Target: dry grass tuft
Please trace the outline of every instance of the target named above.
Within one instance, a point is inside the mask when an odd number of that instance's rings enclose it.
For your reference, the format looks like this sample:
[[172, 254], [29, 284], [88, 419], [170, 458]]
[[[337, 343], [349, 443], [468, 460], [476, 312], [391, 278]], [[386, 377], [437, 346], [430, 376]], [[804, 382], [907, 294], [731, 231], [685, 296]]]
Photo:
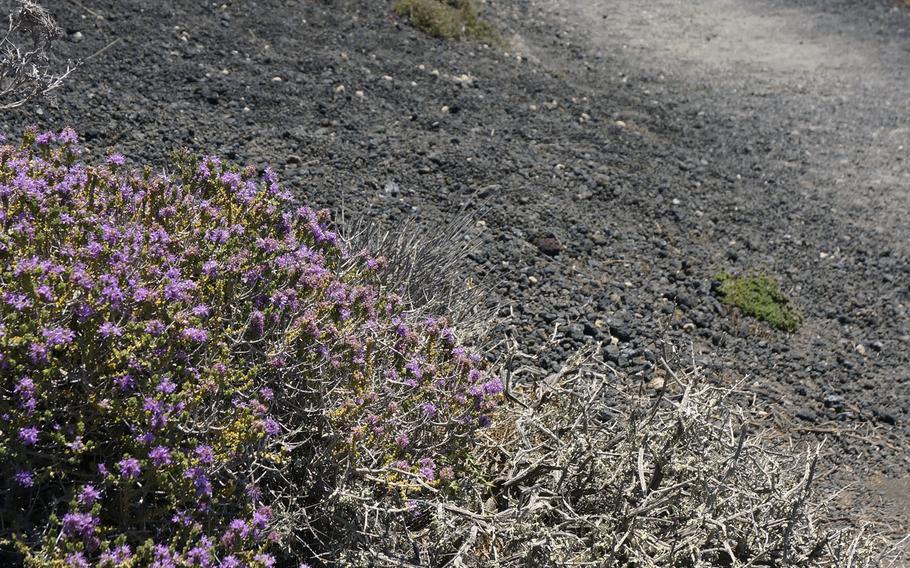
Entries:
[[408, 18], [415, 26], [430, 35], [444, 39], [476, 39], [496, 42], [498, 37], [492, 26], [485, 22], [479, 17], [477, 8], [473, 0], [394, 0], [393, 9], [399, 16]]
[[473, 343], [486, 337], [494, 322], [494, 310], [486, 307], [484, 299], [486, 290], [465, 276], [467, 255], [476, 244], [472, 236], [475, 218], [465, 212], [453, 218], [447, 225], [432, 228], [422, 227], [410, 219], [397, 228], [362, 217], [341, 219], [341, 233], [349, 250], [367, 249], [374, 255], [384, 257], [388, 262], [380, 274], [381, 281], [387, 288], [403, 297], [410, 312], [416, 316], [433, 316], [444, 314], [458, 328], [459, 336]]

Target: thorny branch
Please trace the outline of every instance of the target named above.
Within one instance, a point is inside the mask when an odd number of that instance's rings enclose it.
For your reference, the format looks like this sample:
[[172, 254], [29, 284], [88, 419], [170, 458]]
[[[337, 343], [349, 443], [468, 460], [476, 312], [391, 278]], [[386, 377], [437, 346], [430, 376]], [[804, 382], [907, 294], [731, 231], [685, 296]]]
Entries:
[[18, 107], [38, 97], [43, 96], [61, 86], [63, 82], [79, 64], [68, 62], [65, 69], [58, 73], [52, 70], [49, 54], [53, 43], [61, 36], [62, 32], [48, 11], [32, 0], [17, 0], [18, 8], [8, 15], [8, 26], [4, 36], [0, 40], [0, 110], [6, 110]]
[[[635, 387], [627, 387], [603, 364], [581, 356], [550, 377], [533, 376], [509, 382], [512, 395], [522, 402], [505, 406], [499, 418], [477, 443], [478, 483], [464, 483], [457, 495], [436, 491], [416, 491], [409, 502], [411, 521], [401, 521], [401, 495], [373, 496], [368, 515], [361, 516], [363, 533], [378, 536], [363, 543], [362, 556], [348, 555], [347, 565], [398, 566], [491, 566], [504, 568], [534, 566], [632, 566], [650, 568], [670, 566], [850, 566], [859, 567], [890, 566], [901, 550], [860, 531], [831, 527], [824, 506], [812, 497], [812, 484], [821, 447], [806, 448], [802, 453], [782, 448], [771, 430], [763, 429], [732, 390], [704, 384], [697, 372], [671, 374], [661, 392], [642, 393]], [[348, 487], [351, 499], [368, 493]]]

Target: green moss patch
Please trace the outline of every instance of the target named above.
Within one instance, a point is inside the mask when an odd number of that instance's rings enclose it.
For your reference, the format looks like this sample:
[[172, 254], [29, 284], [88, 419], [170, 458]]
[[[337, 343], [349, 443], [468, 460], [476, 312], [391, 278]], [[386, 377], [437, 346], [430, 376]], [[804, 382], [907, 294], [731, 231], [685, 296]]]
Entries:
[[493, 28], [479, 17], [477, 8], [473, 0], [394, 0], [393, 7], [395, 13], [410, 20], [413, 25], [430, 35], [444, 39], [462, 39], [467, 38], [485, 40], [496, 42], [498, 36]]
[[715, 277], [719, 283], [718, 292], [721, 300], [725, 305], [737, 308], [744, 313], [766, 322], [772, 326], [787, 332], [793, 332], [799, 327], [803, 320], [803, 315], [782, 292], [778, 280], [768, 274], [752, 274], [736, 276], [726, 273], [722, 273]]

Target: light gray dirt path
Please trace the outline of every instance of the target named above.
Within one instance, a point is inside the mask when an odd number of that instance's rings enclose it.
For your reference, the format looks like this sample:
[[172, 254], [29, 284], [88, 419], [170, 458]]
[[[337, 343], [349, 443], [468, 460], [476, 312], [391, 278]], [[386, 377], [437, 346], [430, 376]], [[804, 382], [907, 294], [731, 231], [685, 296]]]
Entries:
[[[836, 464], [830, 479], [853, 485], [840, 497], [841, 505], [900, 533], [910, 531], [910, 477], [907, 473], [908, 368], [905, 359], [910, 346], [907, 291], [897, 273], [905, 272], [910, 241], [910, 9], [883, 1], [735, 0], [535, 0], [533, 13], [556, 22], [580, 49], [592, 84], [624, 82], [652, 107], [628, 111], [634, 122], [637, 110], [647, 116], [658, 109], [679, 118], [676, 137], [687, 141], [689, 129], [708, 145], [692, 150], [736, 181], [718, 185], [719, 201], [746, 211], [726, 233], [731, 245], [738, 233], [749, 239], [755, 256], [794, 283], [800, 302], [811, 307], [807, 325], [788, 341], [793, 350], [866, 353], [874, 336], [883, 354], [873, 366], [845, 367], [843, 355], [832, 356], [828, 369], [806, 369], [806, 378], [776, 386], [781, 399], [795, 399], [797, 405], [823, 399], [832, 383], [839, 392], [860, 391], [856, 396], [894, 407], [902, 419], [887, 428], [896, 433], [887, 449], [859, 450], [854, 458]], [[871, 277], [857, 256], [893, 256], [894, 261], [876, 264], [888, 268]], [[885, 469], [866, 456], [886, 452]], [[717, 243], [717, 256], [723, 256], [724, 243]], [[764, 380], [774, 382], [773, 373], [764, 373]], [[546, 61], [547, 54], [539, 49], [535, 54]], [[787, 390], [802, 383], [796, 394]]]
[[555, 3], [588, 34], [594, 47], [617, 56], [636, 69], [624, 69], [631, 74], [649, 72], [686, 87], [690, 93], [704, 96], [708, 105], [747, 125], [757, 118], [782, 138], [798, 138], [802, 155], [765, 165], [793, 170], [788, 183], [825, 197], [826, 204], [851, 217], [858, 225], [892, 234], [894, 243], [910, 244], [910, 170], [907, 159], [910, 154], [910, 37], [892, 22], [881, 25], [875, 19], [890, 17], [907, 22], [906, 9], [895, 5], [888, 13], [870, 15], [861, 9], [826, 12], [794, 2], [755, 0], [590, 0], [583, 2], [565, 0]]

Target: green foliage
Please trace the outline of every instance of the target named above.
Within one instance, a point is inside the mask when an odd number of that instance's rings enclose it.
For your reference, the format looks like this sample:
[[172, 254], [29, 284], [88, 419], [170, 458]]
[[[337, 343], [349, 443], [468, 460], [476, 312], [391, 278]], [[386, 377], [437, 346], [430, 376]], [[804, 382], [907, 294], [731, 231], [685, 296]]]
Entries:
[[737, 276], [726, 273], [721, 273], [716, 278], [719, 283], [718, 292], [722, 302], [728, 306], [737, 308], [746, 314], [766, 322], [776, 328], [788, 332], [793, 332], [799, 327], [803, 320], [803, 315], [782, 292], [778, 280], [772, 276], [760, 273]]
[[395, 0], [393, 9], [399, 16], [408, 18], [415, 26], [432, 36], [444, 39], [460, 39], [467, 38], [494, 41], [498, 40], [495, 30], [478, 16], [478, 12], [473, 0]]

